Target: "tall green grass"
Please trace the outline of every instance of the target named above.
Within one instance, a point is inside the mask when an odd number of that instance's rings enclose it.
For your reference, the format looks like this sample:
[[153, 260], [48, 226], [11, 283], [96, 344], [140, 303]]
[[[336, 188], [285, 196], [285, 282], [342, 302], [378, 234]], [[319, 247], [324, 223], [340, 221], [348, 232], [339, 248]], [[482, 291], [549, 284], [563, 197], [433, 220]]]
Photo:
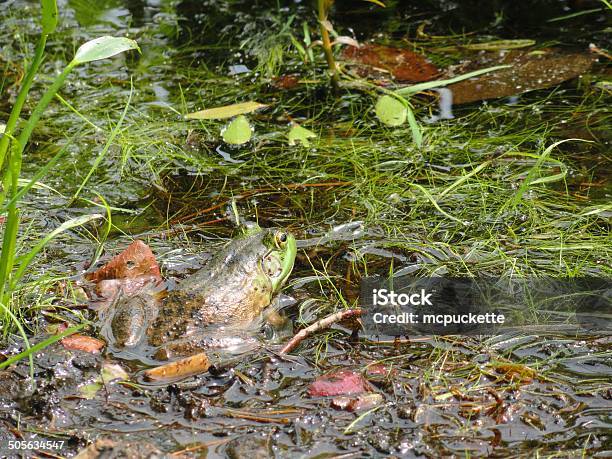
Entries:
[[126, 38], [105, 36], [87, 42], [78, 49], [74, 57], [46, 90], [32, 111], [28, 119], [20, 123], [20, 116], [44, 56], [48, 37], [55, 32], [58, 22], [58, 11], [56, 0], [41, 0], [41, 32], [33, 58], [26, 72], [24, 79], [0, 140], [0, 174], [2, 186], [0, 193], [0, 213], [6, 214], [2, 240], [0, 259], [0, 316], [5, 336], [8, 332], [10, 323], [15, 324], [28, 343], [23, 329], [18, 322], [19, 314], [11, 313], [11, 299], [35, 257], [53, 238], [67, 230], [101, 217], [99, 214], [86, 215], [65, 222], [44, 236], [23, 255], [17, 255], [17, 240], [20, 222], [20, 213], [19, 202], [33, 185], [55, 165], [63, 152], [58, 153], [48, 164], [40, 169], [28, 183], [20, 179], [24, 151], [35, 128], [50, 102], [57, 94], [67, 77], [76, 66], [86, 63], [107, 58], [131, 49], [139, 49], [136, 42]]

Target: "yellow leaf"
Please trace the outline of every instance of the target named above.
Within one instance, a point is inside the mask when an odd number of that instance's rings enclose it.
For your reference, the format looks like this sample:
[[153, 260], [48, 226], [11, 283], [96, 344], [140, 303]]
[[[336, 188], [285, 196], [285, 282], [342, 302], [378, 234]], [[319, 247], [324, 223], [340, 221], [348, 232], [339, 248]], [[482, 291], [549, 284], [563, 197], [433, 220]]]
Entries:
[[224, 119], [253, 112], [261, 108], [267, 107], [267, 105], [252, 101], [250, 102], [246, 102], [208, 109], [191, 113], [186, 115], [185, 118], [189, 119], [210, 120]]

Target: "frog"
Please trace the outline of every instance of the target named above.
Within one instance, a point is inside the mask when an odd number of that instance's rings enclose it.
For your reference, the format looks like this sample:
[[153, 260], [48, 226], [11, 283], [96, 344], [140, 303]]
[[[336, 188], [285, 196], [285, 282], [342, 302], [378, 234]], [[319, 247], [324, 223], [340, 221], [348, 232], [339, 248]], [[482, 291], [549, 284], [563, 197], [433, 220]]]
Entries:
[[156, 360], [165, 361], [194, 354], [212, 347], [238, 347], [256, 333], [265, 322], [267, 310], [288, 279], [294, 265], [297, 249], [295, 237], [290, 233], [281, 229], [252, 226], [240, 237], [233, 240], [206, 263], [204, 267], [180, 281], [174, 289], [149, 288], [132, 295], [119, 295], [103, 318], [102, 334], [116, 349], [125, 350], [141, 348]]

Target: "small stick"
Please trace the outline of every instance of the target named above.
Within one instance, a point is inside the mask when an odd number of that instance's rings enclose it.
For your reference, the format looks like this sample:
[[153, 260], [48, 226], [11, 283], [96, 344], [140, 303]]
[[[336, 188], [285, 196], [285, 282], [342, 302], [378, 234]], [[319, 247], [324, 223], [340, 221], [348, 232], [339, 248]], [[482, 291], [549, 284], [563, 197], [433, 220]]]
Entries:
[[328, 328], [333, 324], [349, 318], [362, 316], [362, 309], [347, 309], [330, 315], [301, 330], [291, 338], [291, 340], [280, 350], [279, 354], [287, 354], [296, 348], [302, 341], [320, 330]]

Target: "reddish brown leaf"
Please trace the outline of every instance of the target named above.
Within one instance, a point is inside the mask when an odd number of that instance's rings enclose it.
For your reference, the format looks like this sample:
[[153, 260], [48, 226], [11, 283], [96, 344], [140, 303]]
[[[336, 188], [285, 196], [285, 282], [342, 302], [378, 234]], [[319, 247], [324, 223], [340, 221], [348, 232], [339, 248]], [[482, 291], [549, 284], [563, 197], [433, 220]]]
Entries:
[[91, 353], [98, 353], [105, 345], [104, 341], [91, 337], [79, 334], [74, 334], [64, 338], [60, 341], [64, 348], [71, 350], [79, 350]]
[[348, 370], [342, 370], [321, 376], [309, 385], [308, 392], [310, 396], [332, 396], [356, 394], [372, 391], [372, 387], [361, 374]]
[[287, 90], [292, 89], [298, 86], [300, 80], [299, 75], [295, 74], [289, 74], [287, 75], [283, 75], [279, 77], [274, 78], [272, 82], [272, 86], [279, 89]]
[[388, 71], [394, 76], [396, 80], [406, 82], [419, 82], [428, 81], [439, 75], [439, 70], [423, 56], [408, 50], [404, 49], [372, 44], [366, 44], [358, 48], [354, 47], [346, 47], [343, 51], [343, 55], [345, 59], [370, 67], [370, 70], [364, 69], [367, 75], [376, 69], [383, 69]]
[[85, 277], [89, 280], [97, 283], [103, 280], [114, 279], [132, 279], [143, 276], [151, 276], [161, 281], [160, 270], [154, 255], [149, 247], [143, 241], [136, 240], [122, 252], [114, 257], [104, 266], [93, 273], [89, 274]]
[[488, 99], [506, 97], [534, 90], [541, 89], [557, 85], [565, 81], [579, 76], [588, 71], [595, 59], [592, 55], [585, 53], [563, 53], [550, 49], [540, 51], [536, 53], [523, 50], [517, 50], [505, 53], [493, 52], [480, 54], [478, 60], [463, 68], [458, 73], [466, 73], [473, 70], [503, 64], [509, 64], [513, 67], [500, 70], [471, 79], [466, 80], [447, 86], [453, 92], [453, 104], [461, 104]]

